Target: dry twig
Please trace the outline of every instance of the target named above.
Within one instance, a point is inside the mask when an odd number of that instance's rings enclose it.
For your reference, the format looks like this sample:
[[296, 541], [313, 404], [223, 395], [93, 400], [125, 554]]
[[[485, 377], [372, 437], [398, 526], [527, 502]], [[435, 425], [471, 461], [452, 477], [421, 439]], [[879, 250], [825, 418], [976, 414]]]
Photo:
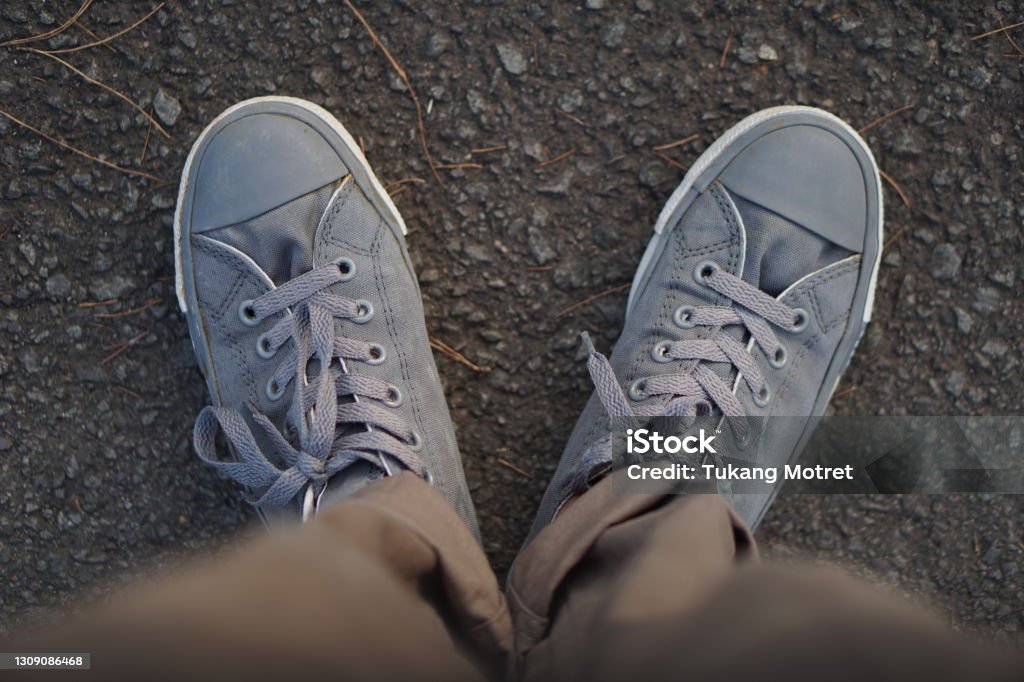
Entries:
[[904, 232], [905, 228], [902, 227], [894, 233], [883, 245], [883, 252], [891, 246]]
[[106, 38], [78, 46], [46, 51], [49, 54], [58, 54], [75, 52], [107, 44], [133, 30], [145, 22], [163, 8], [166, 2], [162, 2], [147, 14], [126, 28], [111, 35]]
[[391, 182], [384, 186], [385, 191], [389, 192], [393, 188], [397, 188], [412, 183], [421, 184], [426, 183], [426, 180], [416, 177], [406, 178]]
[[557, 314], [555, 318], [560, 318], [569, 314], [595, 301], [618, 292], [628, 289], [632, 283], [624, 283], [624, 284], [613, 287], [588, 297], [564, 309]]
[[148, 329], [141, 332], [127, 341], [109, 346], [104, 347], [105, 350], [113, 350], [110, 354], [100, 361], [101, 365], [106, 364], [136, 345], [149, 333]]
[[48, 39], [58, 35], [77, 22], [85, 13], [94, 0], [85, 0], [75, 14], [58, 27], [36, 35], [22, 38], [13, 39], [0, 44], [0, 46], [15, 46]]
[[97, 313], [94, 317], [107, 319], [112, 318], [119, 318], [139, 313], [149, 309], [160, 302], [160, 298], [154, 298], [148, 300], [142, 305], [135, 308], [114, 313]]
[[897, 193], [907, 208], [912, 207], [908, 197], [898, 183], [890, 176], [879, 168], [879, 174]]
[[89, 301], [78, 304], [78, 308], [91, 308], [112, 305], [117, 303], [119, 299], [113, 298], [115, 299], [108, 299], [100, 301]]
[[555, 108], [554, 111], [558, 114], [573, 122], [582, 127], [587, 127], [587, 124], [582, 120], [576, 116], [559, 108]]
[[482, 373], [490, 372], [492, 368], [478, 365], [467, 358], [461, 353], [439, 339], [433, 337], [429, 337], [429, 342], [431, 347], [448, 357], [460, 363], [465, 365], [474, 371]]
[[483, 164], [477, 163], [455, 163], [453, 164], [438, 164], [434, 166], [435, 169], [440, 170], [445, 170], [468, 169], [466, 168], [475, 169], [480, 169], [484, 168]]
[[687, 168], [667, 155], [661, 152], [656, 151], [655, 155], [665, 162], [685, 172]]
[[[1009, 31], [1004, 31], [1002, 35], [1004, 36], [1014, 50], [1016, 50], [1017, 56], [1024, 55], [1024, 49], [1018, 44]], [[1001, 27], [1003, 22], [1000, 22]]]
[[44, 139], [67, 149], [85, 158], [126, 174], [143, 177], [158, 182], [162, 182], [161, 178], [144, 171], [126, 168], [100, 158], [49, 135], [17, 118], [4, 110], [0, 109], [0, 114], [5, 116], [17, 124], [35, 133]]
[[884, 122], [889, 119], [914, 107], [914, 103], [910, 103], [890, 112], [889, 112], [878, 118], [859, 129], [858, 133], [863, 133]]
[[719, 64], [719, 68], [724, 68], [727, 62], [728, 55], [732, 44], [733, 38], [733, 32], [731, 29], [727, 37], [725, 45], [723, 49]]
[[[101, 37], [84, 25], [80, 21], [75, 23], [75, 27], [82, 31], [90, 38], [97, 41], [101, 40]], [[109, 51], [116, 54], [117, 50], [111, 44], [104, 44], [103, 46]]]
[[147, 133], [144, 141], [144, 145], [142, 151], [141, 151], [139, 160], [140, 164], [145, 162], [145, 160], [149, 145], [153, 128], [152, 121], [147, 128]]
[[470, 154], [481, 154], [493, 152], [506, 150], [509, 146], [506, 144], [501, 144], [488, 147], [478, 148], [474, 148], [470, 150]]
[[132, 397], [138, 400], [141, 400], [142, 396], [138, 393], [126, 387], [122, 386], [114, 386], [114, 389], [123, 392]]
[[170, 139], [169, 133], [146, 111], [142, 107], [127, 96], [115, 89], [98, 80], [91, 77], [68, 62], [49, 52], [33, 48], [24, 48], [28, 51], [45, 56], [58, 62], [87, 81], [109, 92], [130, 105], [138, 111], [149, 121], [150, 125], [155, 127], [165, 138]]
[[520, 475], [529, 479], [533, 479], [534, 478], [532, 474], [504, 459], [505, 458], [497, 458], [497, 462], [502, 465]]
[[1002, 26], [999, 28], [974, 36], [970, 38], [970, 41], [974, 41], [985, 38], [992, 35], [1003, 32], [1023, 26], [1024, 26], [1024, 21], [1023, 21], [1007, 26]]
[[436, 182], [443, 186], [444, 182], [438, 172], [428, 147], [425, 129], [425, 123], [421, 103], [414, 90], [407, 74], [383, 44], [365, 18], [356, 8], [350, 0], [344, 0], [346, 5], [367, 31], [371, 39], [383, 53], [406, 87], [416, 110], [421, 147], [432, 174]]
[[698, 134], [694, 134], [687, 137], [665, 144], [660, 145], [653, 147], [653, 151], [658, 152], [666, 151], [689, 143], [699, 139], [700, 135]]
[[571, 149], [566, 151], [553, 158], [544, 161], [539, 164], [539, 168], [546, 168], [570, 157], [576, 152], [576, 148]]
[[830, 399], [834, 401], [841, 398], [851, 394], [857, 391], [859, 387], [857, 386], [852, 386], [834, 394]]

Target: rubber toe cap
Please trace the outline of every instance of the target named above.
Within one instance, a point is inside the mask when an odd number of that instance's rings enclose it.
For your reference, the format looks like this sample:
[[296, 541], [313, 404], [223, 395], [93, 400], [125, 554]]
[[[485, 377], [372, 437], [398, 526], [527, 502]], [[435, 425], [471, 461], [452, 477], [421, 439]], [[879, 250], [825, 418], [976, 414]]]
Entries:
[[281, 113], [254, 113], [231, 121], [213, 135], [197, 162], [199, 166], [195, 173], [195, 197], [191, 220], [192, 232], [201, 232], [239, 223], [264, 213], [343, 177], [348, 172], [341, 158], [315, 128], [298, 119]]
[[868, 159], [860, 159], [854, 150], [853, 141], [845, 139], [846, 134], [814, 125], [790, 125], [768, 133], [751, 144], [728, 164], [719, 179], [730, 191], [773, 211], [850, 251], [863, 252], [869, 212], [868, 182], [873, 170]]

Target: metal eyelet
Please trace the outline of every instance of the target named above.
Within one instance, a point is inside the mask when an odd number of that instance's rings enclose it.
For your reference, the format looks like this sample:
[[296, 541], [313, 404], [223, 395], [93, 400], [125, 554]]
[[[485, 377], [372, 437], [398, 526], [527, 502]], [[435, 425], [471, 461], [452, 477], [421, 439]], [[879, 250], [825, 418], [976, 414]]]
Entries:
[[768, 361], [771, 367], [778, 369], [784, 367], [788, 358], [788, 354], [785, 348], [780, 345], [773, 354], [768, 356]]
[[276, 355], [277, 349], [270, 345], [270, 339], [266, 333], [259, 336], [256, 343], [257, 354], [264, 359], [271, 359]]
[[353, 260], [347, 257], [339, 257], [332, 262], [337, 266], [342, 277], [337, 281], [344, 282], [351, 280], [356, 274], [356, 266]]
[[807, 329], [810, 319], [809, 315], [805, 309], [801, 308], [796, 308], [794, 311], [796, 318], [794, 325], [787, 329], [787, 331], [792, 334], [797, 334], [802, 332]]
[[271, 377], [268, 381], [265, 388], [267, 398], [274, 402], [278, 400], [284, 395], [285, 388], [279, 384], [275, 377]]
[[358, 314], [350, 319], [353, 322], [357, 324], [364, 324], [372, 319], [374, 312], [373, 306], [369, 301], [362, 299], [356, 301], [358, 308]]
[[771, 393], [767, 384], [764, 384], [760, 391], [752, 394], [752, 399], [755, 405], [762, 408], [768, 405], [771, 397]]
[[261, 322], [257, 317], [253, 306], [254, 302], [251, 298], [242, 302], [239, 306], [238, 311], [238, 315], [241, 322], [247, 326], [255, 326]]
[[651, 354], [653, 361], [660, 363], [665, 363], [672, 362], [672, 358], [668, 356], [668, 353], [671, 342], [669, 341], [661, 341], [652, 348]]
[[428, 470], [425, 473], [425, 480], [428, 485], [434, 486], [435, 482], [435, 478], [433, 473]]
[[644, 391], [645, 379], [638, 379], [632, 382], [628, 390], [628, 396], [631, 400], [638, 401], [646, 400], [645, 399], [651, 396]]
[[380, 365], [386, 360], [386, 350], [382, 345], [375, 343], [369, 344], [369, 357], [364, 361], [368, 364], [373, 365]]
[[704, 260], [697, 264], [694, 270], [694, 277], [696, 281], [702, 284], [716, 272], [720, 269], [716, 262], [709, 260]]
[[673, 312], [673, 321], [676, 326], [683, 329], [688, 329], [696, 326], [694, 322], [692, 322], [692, 317], [696, 309], [694, 306], [688, 305], [681, 305]]
[[402, 392], [397, 386], [390, 385], [388, 391], [388, 398], [382, 401], [385, 406], [392, 408], [397, 408], [403, 403], [404, 399]]
[[412, 451], [417, 452], [423, 449], [424, 445], [424, 441], [420, 435], [417, 431], [413, 431], [411, 435], [411, 442], [407, 445]]

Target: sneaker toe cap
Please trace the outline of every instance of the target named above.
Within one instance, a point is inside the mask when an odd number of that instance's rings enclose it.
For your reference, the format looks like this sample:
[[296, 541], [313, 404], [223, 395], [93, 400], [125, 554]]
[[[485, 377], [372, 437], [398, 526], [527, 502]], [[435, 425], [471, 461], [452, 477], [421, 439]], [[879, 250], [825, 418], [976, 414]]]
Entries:
[[229, 121], [212, 136], [199, 157], [192, 162], [199, 165], [194, 171], [195, 197], [192, 207], [191, 228], [193, 232], [202, 232], [243, 222], [344, 177], [348, 171], [340, 156], [318, 130], [298, 117], [279, 112], [255, 113]]
[[866, 234], [875, 213], [871, 204], [876, 201], [876, 173], [873, 162], [850, 132], [811, 124], [798, 124], [783, 127], [764, 134], [746, 148], [724, 169], [719, 179], [730, 191], [773, 211], [850, 251], [863, 252]]

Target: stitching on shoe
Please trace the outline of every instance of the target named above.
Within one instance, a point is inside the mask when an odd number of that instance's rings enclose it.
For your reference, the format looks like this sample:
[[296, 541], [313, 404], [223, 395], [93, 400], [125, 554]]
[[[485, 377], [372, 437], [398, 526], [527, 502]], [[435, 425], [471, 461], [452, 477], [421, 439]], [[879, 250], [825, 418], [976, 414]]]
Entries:
[[[841, 324], [845, 324], [849, 318], [848, 312], [840, 316], [833, 322], [821, 329], [821, 331], [813, 335], [801, 345], [791, 368], [778, 392], [778, 396], [780, 400], [787, 396], [791, 386], [792, 381], [800, 364], [809, 352], [811, 346], [826, 336], [834, 329]], [[775, 402], [769, 410], [767, 416], [771, 417], [775, 412], [778, 402]]]
[[691, 258], [697, 256], [713, 253], [732, 246], [733, 242], [732, 240], [725, 240], [696, 249], [683, 251], [683, 256]]
[[[321, 233], [321, 246], [328, 243], [350, 250], [355, 253], [365, 256], [372, 256], [372, 247], [369, 249], [355, 245], [339, 235], [335, 235], [335, 228], [336, 218], [345, 204], [352, 197], [354, 178], [344, 186], [344, 193], [337, 197], [331, 209], [331, 213], [327, 223], [327, 229]], [[379, 232], [382, 221], [379, 214], [374, 208], [374, 213], [379, 221], [376, 227]], [[367, 201], [365, 196], [360, 190], [360, 198]]]
[[[370, 255], [374, 264], [376, 288], [385, 308], [384, 320], [386, 331], [399, 358], [399, 367], [403, 380], [407, 386], [411, 386], [412, 382], [410, 373], [408, 356], [399, 340], [398, 330], [392, 322], [393, 312], [392, 304], [386, 287], [382, 264], [383, 239], [385, 231], [381, 229], [384, 220], [378, 215], [377, 220], [377, 230], [371, 249]], [[409, 403], [413, 413], [413, 421], [420, 429], [424, 428], [417, 392], [409, 389]]]
[[807, 292], [812, 310], [817, 321], [817, 325], [819, 329], [823, 329], [825, 326], [824, 318], [820, 310], [819, 302], [814, 288], [812, 288]]
[[231, 302], [236, 298], [243, 285], [250, 280], [243, 263], [238, 259], [203, 240], [194, 240], [193, 246], [206, 255], [236, 272], [236, 276], [225, 297], [218, 306], [211, 306], [211, 317], [223, 318], [226, 314]]

